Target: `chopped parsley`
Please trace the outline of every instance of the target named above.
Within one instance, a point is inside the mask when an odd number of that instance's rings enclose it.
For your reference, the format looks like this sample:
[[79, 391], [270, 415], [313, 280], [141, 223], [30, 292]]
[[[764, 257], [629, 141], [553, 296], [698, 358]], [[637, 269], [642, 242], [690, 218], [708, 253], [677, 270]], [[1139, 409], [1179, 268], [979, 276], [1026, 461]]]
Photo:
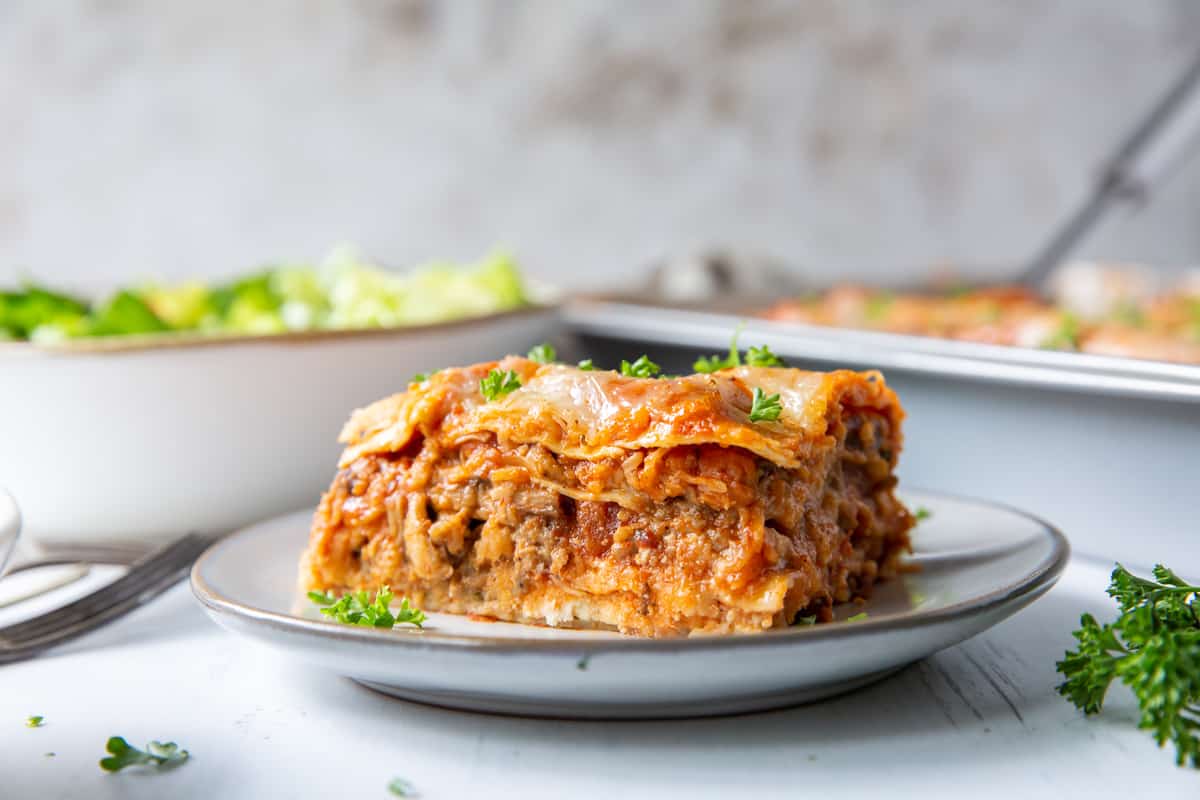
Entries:
[[420, 383], [426, 381], [441, 370], [435, 369], [425, 373], [417, 373], [412, 376], [411, 382], [416, 383]]
[[761, 388], [755, 387], [753, 391], [751, 410], [749, 416], [750, 422], [774, 421], [779, 418], [782, 408], [779, 394], [766, 395]]
[[549, 364], [554, 362], [557, 356], [556, 349], [548, 343], [542, 343], [530, 349], [527, 354], [528, 359], [541, 364]]
[[745, 361], [748, 366], [757, 367], [782, 367], [786, 366], [785, 362], [777, 355], [772, 352], [768, 346], [763, 345], [758, 347], [750, 347], [745, 356]]
[[702, 357], [694, 362], [693, 368], [696, 373], [711, 373], [741, 365], [741, 360], [738, 348], [738, 341], [744, 325], [739, 323], [732, 334], [729, 349], [727, 355], [723, 356], [717, 354], [707, 357]]
[[1137, 328], [1145, 328], [1146, 320], [1144, 312], [1133, 302], [1129, 300], [1124, 300], [1116, 305], [1112, 310], [1110, 316], [1116, 322]]
[[593, 371], [597, 368], [594, 365], [593, 360], [589, 358], [590, 359], [585, 359], [578, 362], [577, 368], [582, 371]]
[[411, 606], [407, 598], [403, 598], [397, 612], [393, 613], [390, 608], [394, 596], [389, 587], [383, 585], [372, 599], [366, 591], [347, 593], [338, 598], [324, 593], [312, 591], [308, 592], [309, 599], [320, 607], [320, 613], [344, 624], [388, 629], [401, 624], [411, 624], [421, 628], [426, 618], [424, 612]]
[[132, 746], [121, 736], [109, 737], [105, 749], [110, 755], [99, 761], [100, 768], [108, 772], [116, 772], [128, 767], [142, 765], [161, 770], [171, 769], [180, 765], [190, 757], [188, 751], [180, 749], [176, 743], [152, 741], [142, 750]]
[[513, 370], [502, 371], [498, 369], [492, 369], [480, 382], [480, 390], [486, 400], [490, 402], [502, 397], [520, 388], [522, 384]]
[[1079, 350], [1080, 325], [1078, 318], [1070, 313], [1063, 313], [1058, 326], [1053, 333], [1040, 344], [1041, 349], [1067, 350]]
[[867, 612], [861, 612], [847, 618], [846, 618], [845, 622], [857, 622], [866, 620], [869, 616]]
[[[698, 373], [712, 373], [725, 369], [739, 366], [744, 362], [738, 350], [738, 340], [741, 334], [743, 325], [739, 325], [732, 335], [728, 353], [724, 355], [715, 354], [697, 359], [693, 365], [693, 370]], [[785, 362], [777, 355], [772, 352], [769, 347], [765, 346], [752, 347], [747, 351], [744, 361], [746, 365], [754, 367], [781, 367], [786, 366]]]
[[411, 783], [401, 778], [394, 778], [388, 785], [388, 791], [392, 794], [399, 797], [411, 797], [415, 796], [414, 788]]
[[25, 726], [29, 728], [36, 728], [44, 726], [44, 717], [40, 715], [33, 715], [26, 717]]
[[628, 377], [643, 378], [652, 378], [659, 374], [660, 370], [660, 366], [650, 360], [647, 356], [643, 354], [637, 359], [631, 363], [625, 360], [621, 361], [619, 370], [621, 374]]
[[1150, 732], [1160, 747], [1170, 742], [1174, 745], [1176, 764], [1200, 767], [1200, 585], [1190, 584], [1165, 566], [1155, 565], [1152, 579], [1135, 576], [1118, 563], [1113, 570], [1107, 592], [1117, 603], [1120, 613], [1113, 622], [1101, 625], [1091, 614], [1083, 614], [1074, 636], [1078, 643], [1055, 667], [1066, 679], [1056, 690], [1087, 715], [1100, 713], [1108, 688], [1115, 679], [1127, 684], [1142, 711], [1137, 726]]
[[914, 514], [913, 514], [915, 521], [920, 522], [932, 517], [932, 511], [925, 507], [922, 506], [917, 508]]
[[867, 320], [877, 321], [882, 319], [887, 313], [894, 301], [893, 293], [884, 291], [871, 295], [866, 301], [864, 308], [864, 315]]

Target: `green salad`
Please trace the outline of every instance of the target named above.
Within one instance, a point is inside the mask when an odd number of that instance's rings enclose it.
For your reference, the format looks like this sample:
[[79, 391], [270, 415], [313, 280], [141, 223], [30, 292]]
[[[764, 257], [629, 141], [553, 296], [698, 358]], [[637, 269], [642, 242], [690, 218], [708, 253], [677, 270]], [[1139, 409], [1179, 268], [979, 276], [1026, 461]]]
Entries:
[[268, 334], [298, 331], [395, 327], [482, 315], [522, 307], [529, 303], [517, 266], [509, 256], [497, 252], [472, 265], [434, 263], [406, 273], [393, 273], [364, 261], [348, 248], [338, 249], [319, 265], [288, 265], [272, 267], [220, 285], [190, 282], [173, 285], [148, 284], [122, 289], [97, 303], [28, 283], [14, 291], [0, 291], [0, 338], [50, 343], [75, 338], [187, 331], [220, 334]]

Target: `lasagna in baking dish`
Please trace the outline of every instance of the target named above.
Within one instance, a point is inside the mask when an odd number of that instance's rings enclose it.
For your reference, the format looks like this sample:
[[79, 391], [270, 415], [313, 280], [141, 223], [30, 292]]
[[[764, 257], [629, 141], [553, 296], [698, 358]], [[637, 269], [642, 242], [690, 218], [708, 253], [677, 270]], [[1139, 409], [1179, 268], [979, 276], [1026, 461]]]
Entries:
[[501, 361], [443, 370], [353, 414], [341, 436], [346, 446], [338, 472], [318, 507], [300, 571], [305, 589], [340, 592], [389, 586], [424, 609], [553, 626], [603, 628], [644, 636], [757, 631], [790, 624], [799, 616], [830, 620], [832, 604], [868, 595], [876, 581], [895, 573], [914, 519], [894, 495], [903, 410], [879, 373], [818, 373], [778, 367], [736, 366], [678, 378], [638, 377], [511, 357]]
[[817, 295], [785, 300], [759, 312], [758, 316], [777, 321], [869, 330], [1020, 347], [1038, 348], [1200, 365], [1200, 290], [1182, 289], [1140, 301], [1124, 298], [1116, 300], [1100, 312], [1090, 314], [1044, 300], [1027, 288], [1016, 286], [986, 288], [943, 294], [900, 293], [854, 285], [841, 285]]

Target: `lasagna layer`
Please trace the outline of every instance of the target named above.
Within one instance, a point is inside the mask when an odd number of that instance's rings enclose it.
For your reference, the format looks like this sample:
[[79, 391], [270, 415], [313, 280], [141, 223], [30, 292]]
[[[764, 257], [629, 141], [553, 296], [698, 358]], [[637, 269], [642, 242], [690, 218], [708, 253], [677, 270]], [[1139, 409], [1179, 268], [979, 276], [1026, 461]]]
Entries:
[[[831, 604], [866, 595], [877, 579], [894, 573], [913, 519], [893, 495], [902, 410], [879, 374], [743, 367], [671, 380], [631, 378], [512, 358], [444, 372], [355, 414], [342, 434], [347, 447], [336, 479], [318, 507], [300, 578], [304, 588], [340, 591], [390, 586], [426, 610], [474, 614], [508, 621], [611, 629], [646, 636], [759, 630], [788, 624], [800, 614], [829, 619]], [[523, 386], [500, 400], [484, 402], [478, 384], [492, 367], [515, 372]], [[781, 396], [778, 420], [750, 422], [753, 389]]]

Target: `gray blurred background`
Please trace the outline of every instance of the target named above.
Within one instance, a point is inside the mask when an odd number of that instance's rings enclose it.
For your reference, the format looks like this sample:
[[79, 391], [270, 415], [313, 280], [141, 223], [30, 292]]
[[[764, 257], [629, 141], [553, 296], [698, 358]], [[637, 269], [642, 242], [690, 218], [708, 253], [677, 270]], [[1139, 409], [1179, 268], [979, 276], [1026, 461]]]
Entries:
[[[566, 285], [596, 287], [636, 279], [652, 258], [717, 243], [782, 258], [822, 278], [879, 278], [955, 261], [975, 275], [1011, 273], [1085, 191], [1104, 156], [1185, 64], [1200, 37], [1200, 3], [1185, 0], [844, 2], [623, 2], [540, 0], [433, 2], [10, 2], [0, 4], [0, 285], [26, 275], [70, 285], [101, 286], [134, 278], [226, 275], [272, 259], [318, 259], [333, 243], [353, 242], [384, 263], [401, 266], [434, 258], [471, 259], [499, 242], [514, 250], [531, 273]], [[1199, 158], [1141, 213], [1107, 223], [1086, 245], [1087, 254], [1178, 263], [1200, 261]]]

